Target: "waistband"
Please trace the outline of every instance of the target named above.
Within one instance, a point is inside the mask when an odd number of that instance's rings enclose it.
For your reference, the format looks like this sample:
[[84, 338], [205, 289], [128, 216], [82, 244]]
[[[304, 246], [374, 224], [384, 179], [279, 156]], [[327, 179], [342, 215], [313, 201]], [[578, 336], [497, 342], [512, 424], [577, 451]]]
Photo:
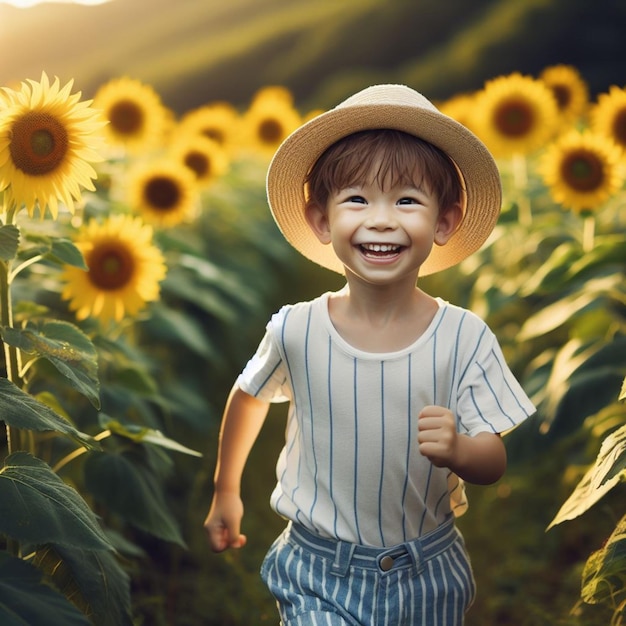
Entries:
[[434, 530], [418, 538], [395, 546], [379, 548], [355, 544], [339, 540], [324, 538], [293, 522], [289, 523], [286, 533], [287, 540], [314, 554], [327, 559], [332, 559], [331, 572], [344, 577], [351, 566], [378, 571], [384, 573], [402, 568], [413, 567], [416, 574], [420, 572], [428, 560], [446, 551], [456, 542], [460, 535], [454, 523], [454, 518], [451, 518]]

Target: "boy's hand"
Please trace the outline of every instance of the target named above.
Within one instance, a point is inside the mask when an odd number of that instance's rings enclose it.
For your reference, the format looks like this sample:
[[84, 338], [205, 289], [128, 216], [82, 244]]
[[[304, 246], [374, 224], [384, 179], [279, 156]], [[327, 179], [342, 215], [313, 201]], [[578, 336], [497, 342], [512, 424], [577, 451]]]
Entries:
[[437, 406], [425, 406], [418, 416], [418, 440], [420, 452], [430, 460], [436, 467], [454, 467], [457, 461], [458, 447], [458, 436], [455, 417], [451, 411], [443, 407]]
[[243, 504], [239, 495], [234, 493], [216, 493], [210, 510], [204, 523], [205, 529], [211, 549], [215, 552], [221, 552], [229, 548], [242, 548], [248, 540], [245, 535], [240, 534], [240, 526], [243, 515]]

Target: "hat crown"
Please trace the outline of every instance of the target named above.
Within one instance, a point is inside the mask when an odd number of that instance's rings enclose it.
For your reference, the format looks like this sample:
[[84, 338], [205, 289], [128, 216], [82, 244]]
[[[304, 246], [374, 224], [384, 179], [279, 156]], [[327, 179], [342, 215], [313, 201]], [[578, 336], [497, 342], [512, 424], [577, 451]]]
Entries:
[[334, 108], [338, 109], [355, 106], [370, 106], [375, 105], [386, 106], [390, 105], [416, 107], [433, 111], [438, 112], [435, 106], [426, 98], [418, 92], [404, 85], [396, 84], [384, 84], [371, 86], [351, 96]]

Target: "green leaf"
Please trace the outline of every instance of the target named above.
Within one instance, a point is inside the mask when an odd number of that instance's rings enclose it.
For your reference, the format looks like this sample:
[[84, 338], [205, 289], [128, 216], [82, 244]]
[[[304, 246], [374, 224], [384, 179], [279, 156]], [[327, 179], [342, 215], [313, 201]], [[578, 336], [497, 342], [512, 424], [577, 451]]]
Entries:
[[88, 269], [82, 253], [71, 240], [63, 238], [53, 238], [51, 250], [45, 257], [62, 265], [70, 265], [84, 270]]
[[626, 515], [618, 523], [610, 537], [603, 548], [593, 553], [586, 563], [583, 571], [581, 597], [584, 601], [590, 604], [607, 604], [615, 609], [624, 599], [626, 595]]
[[3, 327], [0, 331], [5, 342], [27, 353], [34, 353], [50, 361], [60, 373], [66, 377], [71, 385], [88, 398], [94, 407], [99, 408], [100, 404], [99, 391], [99, 382], [97, 372], [97, 352], [94, 346], [87, 336], [76, 326], [67, 322], [55, 321], [48, 321], [39, 326], [22, 329]]
[[544, 414], [553, 420], [558, 407], [569, 388], [570, 380], [574, 373], [588, 360], [596, 348], [585, 347], [579, 339], [573, 339], [559, 347], [558, 351], [548, 350], [546, 354], [533, 361], [533, 369], [540, 367], [544, 372], [550, 363], [550, 373], [546, 381], [542, 381], [540, 398], [545, 404]]
[[11, 556], [6, 553], [0, 552], [0, 623], [4, 626], [31, 626], [37, 624], [44, 624], [48, 626], [89, 626], [93, 623], [83, 614], [64, 596], [46, 584], [42, 583], [42, 573], [39, 569], [20, 559]]
[[104, 421], [103, 426], [118, 435], [130, 439], [136, 443], [149, 443], [164, 448], [193, 456], [201, 457], [202, 453], [191, 449], [167, 437], [157, 430], [133, 425], [123, 425], [114, 419], [109, 421]]
[[604, 271], [612, 266], [619, 266], [620, 272], [626, 262], [626, 246], [624, 246], [624, 239], [622, 234], [596, 238], [593, 249], [587, 252], [579, 259], [568, 268], [568, 278], [578, 278], [589, 275], [592, 272]]
[[573, 339], [563, 345], [556, 355], [552, 354], [552, 369], [548, 380], [543, 386], [540, 410], [549, 426], [549, 435], [550, 439], [563, 438], [579, 428], [587, 417], [614, 403], [623, 380], [623, 373], [626, 368], [626, 337], [617, 337], [604, 345], [597, 343], [586, 345], [579, 340]]
[[71, 437], [87, 448], [98, 449], [99, 445], [92, 437], [79, 431], [75, 427], [49, 407], [22, 390], [6, 378], [0, 378], [0, 420], [13, 427], [40, 432], [49, 431], [55, 431]]
[[161, 284], [164, 295], [182, 299], [194, 304], [205, 312], [225, 322], [232, 322], [236, 317], [236, 310], [232, 303], [215, 289], [210, 288], [200, 282], [195, 275], [191, 275], [187, 273], [179, 272], [174, 275], [169, 274]]
[[37, 551], [33, 562], [37, 567], [46, 572], [57, 588], [61, 590], [66, 597], [71, 597], [73, 601], [93, 622], [97, 626], [132, 626], [132, 619], [130, 613], [130, 580], [128, 575], [120, 566], [112, 552], [89, 551], [58, 546], [47, 546]]
[[164, 306], [159, 302], [152, 308], [152, 315], [149, 321], [149, 326], [158, 326], [158, 332], [168, 340], [173, 342], [177, 342], [188, 348], [195, 353], [214, 361], [218, 355], [218, 351], [212, 344], [210, 338], [204, 330], [201, 324], [187, 313]]
[[0, 471], [0, 533], [18, 540], [38, 544], [51, 543], [93, 550], [112, 550], [113, 548], [100, 528], [95, 516], [83, 499], [75, 490], [61, 480], [44, 461], [25, 452], [17, 452], [6, 458], [4, 467]]
[[0, 260], [7, 261], [14, 259], [16, 257], [19, 245], [20, 237], [19, 229], [13, 225], [4, 225], [0, 227]]
[[616, 485], [626, 477], [626, 425], [623, 426], [606, 437], [602, 444], [601, 449], [593, 465], [586, 473], [571, 495], [566, 501], [548, 527], [548, 529], [564, 521], [574, 519], [586, 511], [597, 502]]
[[583, 425], [585, 419], [596, 413], [614, 402], [622, 379], [621, 372], [610, 366], [600, 366], [595, 369], [580, 369], [569, 379], [567, 388], [556, 404], [548, 432], [550, 439], [562, 439], [575, 431]]
[[185, 546], [177, 524], [167, 507], [166, 501], [159, 482], [153, 472], [142, 463], [138, 456], [130, 453], [120, 453], [110, 454], [97, 452], [90, 454], [84, 465], [85, 479], [87, 488], [100, 503], [138, 528], [159, 538]]
[[621, 401], [626, 399], [626, 378], [624, 378], [621, 389], [619, 397], [620, 402]]
[[573, 245], [572, 242], [566, 242], [556, 247], [548, 259], [537, 269], [526, 283], [521, 287], [520, 294], [525, 297], [539, 293], [553, 293], [557, 290], [562, 290], [564, 282], [564, 276], [568, 271], [573, 261], [577, 260], [580, 256], [580, 252], [577, 246]]
[[626, 463], [626, 425], [608, 435], [603, 442], [598, 458], [597, 462], [599, 466], [597, 471], [600, 475], [604, 474], [601, 479], [601, 485], [621, 474], [625, 477]]
[[537, 313], [526, 320], [519, 333], [518, 340], [523, 341], [549, 333], [572, 319], [577, 314], [592, 304], [599, 305], [608, 292], [620, 284], [622, 276], [611, 275], [600, 279], [593, 279], [584, 284], [580, 290], [568, 295], [545, 307]]
[[136, 364], [131, 365], [121, 366], [109, 374], [108, 386], [118, 385], [140, 396], [149, 397], [156, 397], [158, 393], [157, 383], [145, 369]]

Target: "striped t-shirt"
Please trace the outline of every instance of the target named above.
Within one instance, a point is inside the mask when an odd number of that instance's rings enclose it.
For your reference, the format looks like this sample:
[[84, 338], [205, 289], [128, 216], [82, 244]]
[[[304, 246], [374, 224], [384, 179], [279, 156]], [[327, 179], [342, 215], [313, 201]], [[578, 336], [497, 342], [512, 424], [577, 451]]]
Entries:
[[473, 436], [481, 432], [502, 433], [521, 422], [536, 410], [507, 366], [496, 338], [483, 321], [471, 312], [438, 299], [439, 308], [427, 330], [411, 345], [393, 353], [370, 353], [354, 348], [341, 337], [330, 321], [327, 292], [314, 300], [284, 307], [272, 317], [260, 346], [237, 380], [240, 388], [249, 394], [271, 402], [290, 401], [286, 432], [286, 442], [277, 462], [277, 484], [270, 501], [276, 513], [324, 536], [371, 546], [390, 546], [413, 539], [435, 529], [452, 515], [450, 487], [455, 477], [447, 468], [437, 468], [418, 451], [418, 416], [424, 405], [446, 406], [457, 416], [458, 432]]

